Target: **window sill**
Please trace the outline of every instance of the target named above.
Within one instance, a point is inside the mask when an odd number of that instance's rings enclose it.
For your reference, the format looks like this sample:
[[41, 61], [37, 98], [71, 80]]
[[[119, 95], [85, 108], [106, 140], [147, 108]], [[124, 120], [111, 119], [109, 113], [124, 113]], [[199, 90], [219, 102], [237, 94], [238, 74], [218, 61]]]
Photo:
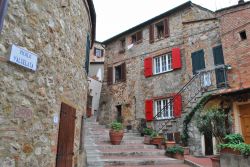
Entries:
[[119, 81], [115, 82], [109, 85], [109, 86], [123, 84], [121, 83], [126, 83], [126, 81]]
[[155, 76], [167, 73], [174, 71], [173, 69], [168, 71], [167, 71], [155, 74], [155, 73], [151, 76]]
[[170, 117], [168, 118], [159, 118], [155, 120], [157, 121], [162, 121], [174, 119], [174, 117]]

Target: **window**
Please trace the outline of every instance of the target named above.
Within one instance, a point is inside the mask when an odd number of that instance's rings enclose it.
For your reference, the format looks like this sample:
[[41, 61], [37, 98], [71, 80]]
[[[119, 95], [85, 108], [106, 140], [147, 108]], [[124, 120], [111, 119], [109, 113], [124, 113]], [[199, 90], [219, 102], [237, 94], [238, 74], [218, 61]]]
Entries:
[[111, 85], [113, 83], [123, 82], [126, 81], [126, 64], [124, 63], [121, 64], [113, 67], [108, 67], [107, 76], [107, 81], [108, 85]]
[[203, 50], [199, 50], [199, 51], [194, 52], [191, 54], [192, 62], [193, 72], [194, 76], [196, 74], [201, 70], [205, 69], [205, 65], [204, 52]]
[[135, 33], [136, 34], [131, 35], [131, 43], [138, 43], [142, 42], [142, 31], [139, 31]]
[[[153, 43], [156, 41], [153, 39], [158, 38], [156, 39], [168, 38], [170, 35], [169, 24], [169, 20], [167, 17], [165, 18], [161, 21], [155, 24], [151, 24], [149, 27], [149, 43]], [[156, 34], [156, 38], [155, 36]]]
[[166, 99], [158, 100], [154, 101], [154, 112], [156, 116], [157, 114], [157, 113], [161, 112], [161, 114], [159, 114], [157, 118], [158, 119], [169, 119], [173, 118], [173, 104], [172, 99], [168, 98], [170, 99]]
[[122, 72], [121, 66], [116, 66], [115, 69], [115, 82], [119, 82], [121, 80]]
[[173, 70], [172, 69], [172, 57], [171, 53], [170, 53], [160, 56], [154, 58], [154, 74], [157, 74], [169, 71]]
[[103, 50], [102, 49], [94, 48], [94, 52], [95, 56], [99, 58], [103, 56]]
[[157, 36], [158, 39], [164, 38], [164, 24], [165, 23], [161, 22], [156, 24]]
[[246, 40], [247, 38], [246, 31], [244, 30], [240, 32], [239, 32], [241, 40]]

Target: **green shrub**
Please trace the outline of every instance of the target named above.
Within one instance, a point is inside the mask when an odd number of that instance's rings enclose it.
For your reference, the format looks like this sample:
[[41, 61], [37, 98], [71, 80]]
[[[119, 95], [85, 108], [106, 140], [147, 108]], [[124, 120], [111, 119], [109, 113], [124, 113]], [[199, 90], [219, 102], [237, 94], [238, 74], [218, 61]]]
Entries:
[[149, 128], [144, 128], [143, 131], [144, 135], [148, 135], [151, 136], [151, 134], [155, 131], [153, 129]]
[[178, 153], [183, 155], [184, 153], [184, 149], [182, 147], [178, 146], [174, 146], [172, 147], [168, 147], [166, 150], [166, 154], [174, 154]]
[[249, 156], [250, 154], [250, 145], [248, 144], [243, 143], [239, 143], [237, 144], [220, 144], [218, 145], [220, 149], [229, 148], [230, 148], [236, 151], [240, 151], [242, 155], [247, 156]]
[[123, 129], [123, 126], [120, 122], [114, 121], [111, 123], [111, 129], [116, 130], [114, 131], [119, 131]]
[[157, 137], [159, 134], [155, 131], [153, 131], [150, 136], [153, 137]]
[[228, 134], [230, 135], [226, 135], [224, 139], [225, 141], [225, 143], [230, 144], [235, 144], [244, 143], [244, 141], [243, 137], [239, 134]]

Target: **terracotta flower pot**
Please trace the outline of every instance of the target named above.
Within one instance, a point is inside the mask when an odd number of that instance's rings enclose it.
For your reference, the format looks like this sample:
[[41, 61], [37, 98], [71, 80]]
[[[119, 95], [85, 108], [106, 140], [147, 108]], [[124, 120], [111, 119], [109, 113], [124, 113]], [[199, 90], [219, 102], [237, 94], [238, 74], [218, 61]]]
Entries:
[[235, 150], [231, 148], [225, 148], [221, 149], [220, 153], [225, 153], [230, 154], [241, 155], [241, 152], [239, 150]]
[[216, 156], [214, 157], [212, 157], [210, 158], [212, 162], [212, 167], [220, 167], [220, 158]]
[[163, 137], [153, 137], [150, 142], [151, 144], [156, 145], [161, 145], [164, 139]]
[[171, 154], [167, 153], [166, 155], [169, 157], [181, 160], [184, 160], [184, 155], [179, 153]]
[[176, 145], [175, 141], [166, 141], [165, 144], [166, 148], [175, 146]]
[[151, 137], [147, 135], [144, 135], [144, 144], [150, 144]]
[[117, 131], [111, 129], [109, 132], [109, 133], [111, 144], [115, 145], [119, 145], [121, 142], [124, 134], [123, 130]]

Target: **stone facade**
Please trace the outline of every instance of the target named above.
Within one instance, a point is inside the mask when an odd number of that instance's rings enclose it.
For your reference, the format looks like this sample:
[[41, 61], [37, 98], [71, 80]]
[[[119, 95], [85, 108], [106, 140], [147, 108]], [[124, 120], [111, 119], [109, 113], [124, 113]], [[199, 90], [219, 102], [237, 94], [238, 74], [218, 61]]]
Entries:
[[[0, 166], [5, 167], [12, 167], [16, 166], [21, 167], [50, 167], [55, 166], [56, 162], [60, 112], [62, 102], [76, 109], [74, 144], [73, 166], [83, 166], [83, 151], [79, 149], [80, 145], [82, 117], [85, 114], [88, 88], [87, 75], [83, 68], [86, 58], [86, 50], [87, 34], [89, 34], [90, 39], [94, 38], [95, 30], [95, 12], [93, 6], [92, 1], [79, 0], [63, 1], [65, 0], [44, 1], [25, 1], [9, 0], [8, 10], [5, 18], [3, 30], [0, 35], [0, 122]], [[38, 63], [36, 71], [32, 71], [8, 61], [9, 51], [12, 44], [28, 49], [38, 55]]]
[[[220, 40], [218, 22], [215, 17], [214, 13], [208, 10], [189, 2], [130, 29], [104, 42], [106, 46], [106, 54], [104, 68], [104, 72], [105, 76], [101, 95], [100, 108], [100, 122], [106, 124], [120, 117], [125, 126], [130, 125], [136, 131], [141, 119], [145, 119], [145, 100], [150, 99], [157, 100], [171, 97], [179, 91], [193, 76], [192, 70], [191, 53], [200, 49], [204, 49], [206, 61], [206, 70], [214, 68], [212, 49], [215, 46], [220, 45]], [[145, 58], [153, 58], [171, 52], [173, 48], [179, 48], [181, 55], [181, 69], [172, 70], [161, 74], [145, 77], [144, 72]], [[150, 31], [149, 26], [153, 24], [156, 25], [166, 18], [168, 18], [169, 32], [169, 36], [166, 38], [157, 39], [157, 29], [154, 30], [154, 43], [150, 42]], [[116, 82], [114, 78], [112, 84], [108, 83], [108, 69], [113, 69], [125, 62], [126, 67], [126, 81]], [[192, 127], [190, 132], [192, 143], [192, 153], [201, 154], [201, 136], [192, 122]], [[174, 121], [170, 122], [170, 132], [182, 131], [183, 120], [186, 114], [190, 111], [183, 108], [183, 112], [182, 116]], [[138, 31], [142, 31], [142, 41], [131, 45], [131, 36]], [[163, 121], [154, 121], [149, 124], [157, 129]], [[120, 43], [125, 40], [125, 46]], [[115, 77], [115, 71], [113, 71], [113, 77]], [[185, 101], [185, 95], [182, 100]], [[122, 110], [120, 114], [118, 110]]]
[[103, 44], [97, 41], [95, 41], [93, 46], [90, 52], [90, 62], [89, 77], [95, 78], [96, 79], [100, 81], [103, 81], [104, 75], [104, 62], [105, 56], [104, 58], [105, 53], [105, 49]]

